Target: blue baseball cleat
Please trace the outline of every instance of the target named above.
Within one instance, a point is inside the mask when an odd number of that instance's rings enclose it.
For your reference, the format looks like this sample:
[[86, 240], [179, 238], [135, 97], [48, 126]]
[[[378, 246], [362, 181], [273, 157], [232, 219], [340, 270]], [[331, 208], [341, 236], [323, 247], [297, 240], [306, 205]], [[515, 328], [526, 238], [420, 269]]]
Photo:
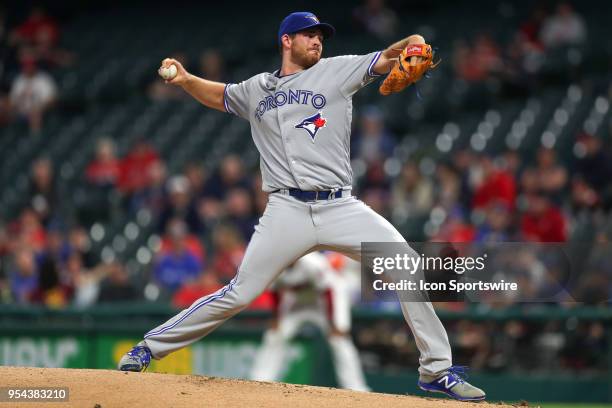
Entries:
[[452, 398], [462, 401], [478, 401], [483, 400], [487, 397], [484, 391], [466, 382], [462, 377], [467, 377], [466, 372], [469, 368], [465, 366], [452, 366], [437, 376], [420, 375], [418, 385], [424, 391], [443, 393]]
[[135, 346], [120, 359], [118, 366], [118, 370], [123, 371], [141, 372], [145, 371], [150, 363], [152, 355], [150, 349], [145, 345], [141, 342]]

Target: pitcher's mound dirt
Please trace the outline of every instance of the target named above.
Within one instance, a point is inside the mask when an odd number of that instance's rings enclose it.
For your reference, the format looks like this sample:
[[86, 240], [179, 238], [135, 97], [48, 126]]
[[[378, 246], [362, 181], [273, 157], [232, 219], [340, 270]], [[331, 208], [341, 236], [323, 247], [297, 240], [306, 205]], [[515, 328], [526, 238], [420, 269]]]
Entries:
[[73, 407], [103, 408], [120, 407], [134, 408], [139, 407], [221, 407], [225, 408], [268, 407], [310, 408], [315, 407], [348, 408], [392, 408], [396, 407], [427, 408], [470, 408], [505, 407], [496, 403], [464, 403], [446, 399], [423, 398], [375, 393], [356, 392], [329, 388], [278, 383], [269, 383], [189, 375], [178, 375], [151, 373], [126, 373], [107, 370], [0, 367], [0, 387], [69, 387], [69, 402], [53, 403], [28, 403], [0, 402], [0, 407], [16, 406]]

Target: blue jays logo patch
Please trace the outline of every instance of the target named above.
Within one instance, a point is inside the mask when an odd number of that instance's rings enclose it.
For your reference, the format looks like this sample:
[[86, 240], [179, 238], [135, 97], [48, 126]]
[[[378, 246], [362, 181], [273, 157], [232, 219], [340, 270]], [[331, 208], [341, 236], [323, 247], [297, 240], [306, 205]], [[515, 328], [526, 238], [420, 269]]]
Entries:
[[294, 127], [296, 128], [303, 129], [308, 132], [308, 134], [311, 136], [313, 143], [318, 130], [326, 126], [327, 120], [322, 116], [322, 112], [321, 111], [311, 116], [304, 119]]

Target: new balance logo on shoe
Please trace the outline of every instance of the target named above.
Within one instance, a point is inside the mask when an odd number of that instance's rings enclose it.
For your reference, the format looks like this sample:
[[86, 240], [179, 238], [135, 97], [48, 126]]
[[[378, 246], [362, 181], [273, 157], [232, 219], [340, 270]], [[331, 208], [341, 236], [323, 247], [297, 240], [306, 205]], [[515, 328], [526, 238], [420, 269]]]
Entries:
[[457, 381], [453, 379], [450, 375], [446, 375], [443, 377], [436, 381], [441, 384], [444, 383], [444, 387], [447, 389], [448, 389], [452, 388], [456, 383], [457, 385]]

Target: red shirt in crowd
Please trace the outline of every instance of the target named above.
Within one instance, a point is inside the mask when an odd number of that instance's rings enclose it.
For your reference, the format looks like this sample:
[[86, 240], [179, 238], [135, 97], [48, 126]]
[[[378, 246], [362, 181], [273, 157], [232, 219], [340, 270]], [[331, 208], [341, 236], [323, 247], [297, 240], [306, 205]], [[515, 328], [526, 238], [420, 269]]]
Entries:
[[533, 214], [527, 213], [522, 216], [521, 223], [521, 231], [524, 239], [531, 241], [542, 242], [565, 242], [567, 239], [566, 220], [560, 210], [556, 207], [550, 206], [541, 214]]
[[222, 288], [222, 285], [217, 281], [213, 279], [206, 281], [202, 280], [186, 284], [179, 289], [174, 295], [172, 299], [172, 304], [178, 308], [187, 308], [197, 300], [203, 296], [210, 295]]
[[7, 229], [10, 237], [14, 237], [14, 239], [7, 240], [7, 245], [10, 251], [16, 244], [22, 243], [25, 244], [36, 251], [40, 251], [46, 246], [47, 235], [46, 231], [42, 225], [37, 225], [33, 223], [24, 223], [21, 218], [15, 221], [10, 223]]
[[439, 232], [432, 238], [431, 242], [453, 242], [457, 243], [474, 241], [476, 233], [474, 227], [461, 221], [454, 221], [444, 224]]
[[231, 250], [218, 250], [213, 260], [212, 265], [213, 269], [217, 272], [220, 278], [225, 281], [229, 281], [234, 277], [243, 258], [245, 249], [242, 245]]
[[[205, 284], [202, 282], [193, 282], [182, 287], [175, 293], [172, 299], [173, 305], [178, 308], [187, 308], [200, 298], [211, 295], [223, 287], [219, 284]], [[274, 310], [275, 298], [273, 293], [267, 290], [266, 290], [251, 303], [247, 308], [251, 310]]]
[[476, 189], [473, 200], [473, 208], [482, 208], [493, 202], [501, 202], [506, 205], [513, 210], [516, 197], [516, 184], [514, 178], [506, 172], [502, 171], [497, 171], [493, 173]]
[[141, 190], [147, 187], [151, 184], [151, 168], [160, 160], [158, 154], [150, 146], [141, 146], [129, 153], [120, 163], [120, 175], [118, 185], [120, 191], [127, 193]]
[[20, 25], [16, 29], [17, 35], [23, 39], [31, 43], [35, 43], [39, 41], [42, 36], [44, 36], [49, 44], [57, 44], [59, 37], [59, 27], [55, 20], [52, 18], [43, 14], [32, 15]]

